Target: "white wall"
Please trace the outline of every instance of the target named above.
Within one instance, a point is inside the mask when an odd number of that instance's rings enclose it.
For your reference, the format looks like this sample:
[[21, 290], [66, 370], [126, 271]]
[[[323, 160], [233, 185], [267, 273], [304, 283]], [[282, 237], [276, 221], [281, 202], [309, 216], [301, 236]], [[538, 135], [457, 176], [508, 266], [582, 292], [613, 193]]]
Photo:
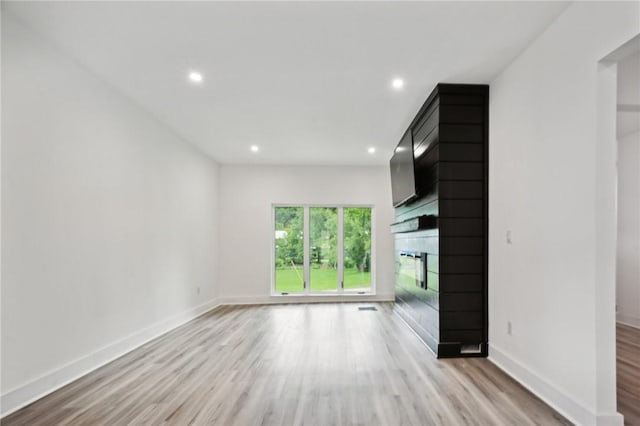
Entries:
[[[597, 223], [600, 195], [597, 191], [598, 109], [599, 60], [638, 33], [640, 12], [637, 2], [575, 2], [491, 84], [490, 125], [490, 216], [489, 312], [490, 358], [578, 424], [621, 424], [615, 406], [614, 314], [614, 275], [602, 281], [596, 279], [615, 259], [605, 260], [607, 267], [598, 269], [597, 245], [602, 237]], [[512, 231], [512, 244], [506, 244], [506, 230]], [[507, 334], [507, 322], [512, 322], [512, 335]], [[614, 148], [615, 129], [611, 129]], [[604, 340], [608, 342], [604, 348], [599, 343]]]
[[2, 409], [5, 413], [207, 309], [215, 296], [218, 166], [100, 80], [58, 52], [4, 13], [2, 17], [2, 249]]
[[618, 144], [618, 209], [617, 260], [617, 320], [636, 327], [640, 327], [640, 133], [635, 133], [619, 139]]
[[391, 199], [389, 168], [385, 166], [375, 167], [342, 167], [233, 166], [223, 165], [220, 174], [220, 224], [220, 277], [222, 300], [231, 303], [284, 301], [283, 296], [270, 298], [271, 257], [273, 229], [271, 208], [273, 204], [349, 204], [372, 205], [375, 209], [375, 220], [374, 224], [376, 240], [375, 269], [378, 297], [387, 299], [394, 298], [394, 268], [393, 241], [389, 227], [394, 217]]

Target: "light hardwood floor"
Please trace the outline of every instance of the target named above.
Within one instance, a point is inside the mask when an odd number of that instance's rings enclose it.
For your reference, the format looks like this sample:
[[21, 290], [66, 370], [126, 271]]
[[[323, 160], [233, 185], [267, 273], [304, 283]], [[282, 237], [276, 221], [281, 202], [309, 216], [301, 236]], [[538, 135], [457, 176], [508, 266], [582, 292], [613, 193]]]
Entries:
[[224, 307], [204, 315], [124, 356], [4, 419], [2, 425], [116, 425], [135, 424], [210, 425], [457, 425], [560, 425], [571, 424], [485, 359], [437, 360], [393, 312], [393, 303], [375, 304], [379, 311], [358, 311], [359, 304], [321, 304]]
[[632, 426], [640, 426], [640, 329], [618, 324], [617, 327], [617, 388], [618, 410], [625, 418], [625, 425]]

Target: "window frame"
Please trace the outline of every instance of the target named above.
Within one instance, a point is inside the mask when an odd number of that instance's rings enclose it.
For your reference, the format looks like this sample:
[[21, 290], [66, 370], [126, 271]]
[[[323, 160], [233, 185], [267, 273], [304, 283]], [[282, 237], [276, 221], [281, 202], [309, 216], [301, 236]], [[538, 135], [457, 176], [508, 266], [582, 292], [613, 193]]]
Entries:
[[[376, 295], [376, 240], [375, 223], [376, 213], [375, 206], [368, 204], [314, 204], [292, 203], [271, 203], [270, 235], [270, 259], [271, 263], [270, 270], [270, 295], [274, 297], [311, 297], [326, 296], [332, 297], [343, 296], [355, 296]], [[305, 286], [303, 292], [285, 293], [276, 291], [276, 278], [275, 255], [276, 240], [275, 235], [275, 211], [280, 207], [303, 208], [303, 248], [304, 276]], [[311, 291], [310, 280], [310, 208], [337, 208], [337, 241], [338, 260], [337, 270], [338, 274], [337, 291]], [[363, 291], [344, 289], [344, 208], [369, 208], [371, 212], [371, 244], [370, 287], [368, 291]]]

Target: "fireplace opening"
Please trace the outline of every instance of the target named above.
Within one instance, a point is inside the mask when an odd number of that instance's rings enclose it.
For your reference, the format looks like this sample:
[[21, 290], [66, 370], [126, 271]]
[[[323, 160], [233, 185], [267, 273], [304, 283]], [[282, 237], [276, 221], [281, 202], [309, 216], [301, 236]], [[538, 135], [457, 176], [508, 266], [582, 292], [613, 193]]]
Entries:
[[422, 289], [426, 289], [427, 287], [426, 275], [427, 253], [421, 252], [415, 252], [401, 251], [399, 253], [398, 270], [398, 279], [406, 286], [415, 286]]

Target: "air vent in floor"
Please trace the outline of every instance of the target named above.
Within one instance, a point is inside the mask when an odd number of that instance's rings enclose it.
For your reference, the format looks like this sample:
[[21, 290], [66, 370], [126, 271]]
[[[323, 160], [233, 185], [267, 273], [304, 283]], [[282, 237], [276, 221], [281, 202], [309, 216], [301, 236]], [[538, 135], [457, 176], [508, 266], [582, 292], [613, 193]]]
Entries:
[[461, 345], [460, 353], [463, 354], [477, 354], [481, 353], [482, 345], [480, 344], [469, 344], [465, 345]]
[[357, 308], [359, 309], [357, 310], [362, 311], [377, 311], [377, 308], [374, 306], [361, 306]]

